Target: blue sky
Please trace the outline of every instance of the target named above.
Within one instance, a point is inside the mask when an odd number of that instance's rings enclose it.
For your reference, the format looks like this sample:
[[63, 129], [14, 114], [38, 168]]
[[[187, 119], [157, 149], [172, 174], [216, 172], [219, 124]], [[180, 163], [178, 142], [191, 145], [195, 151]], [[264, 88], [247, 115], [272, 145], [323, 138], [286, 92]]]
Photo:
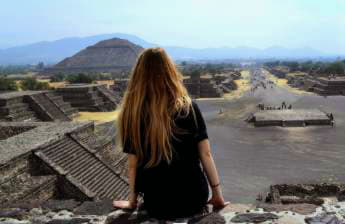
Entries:
[[134, 34], [150, 42], [167, 45], [201, 48], [210, 47], [228, 47], [247, 46], [261, 48], [266, 48], [272, 46], [282, 46], [291, 48], [310, 47], [326, 52], [345, 54], [345, 0], [205, 0], [83, 0], [1, 0], [0, 15], [0, 48], [46, 40], [52, 40], [74, 36], [85, 36], [99, 34], [120, 32]]

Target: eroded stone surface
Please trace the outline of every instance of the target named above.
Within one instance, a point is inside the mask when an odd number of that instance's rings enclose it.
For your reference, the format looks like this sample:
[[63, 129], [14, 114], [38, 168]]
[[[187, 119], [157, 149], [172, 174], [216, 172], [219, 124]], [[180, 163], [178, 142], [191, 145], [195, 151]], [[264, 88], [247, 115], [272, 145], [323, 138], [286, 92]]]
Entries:
[[[265, 207], [261, 204], [256, 209], [254, 205], [236, 204], [232, 204], [220, 211], [216, 212], [211, 212], [184, 219], [170, 220], [158, 220], [150, 218], [147, 213], [143, 210], [128, 211], [120, 210], [109, 212], [107, 210], [111, 204], [111, 200], [107, 201], [89, 202], [74, 210], [76, 211], [83, 211], [85, 215], [80, 215], [75, 212], [66, 210], [53, 211], [46, 207], [43, 208], [39, 206], [35, 208], [27, 209], [20, 208], [2, 209], [0, 215], [0, 224], [24, 224], [28, 223], [43, 224], [68, 224], [72, 223], [103, 224], [149, 224], [164, 223], [168, 224], [177, 223], [202, 224], [256, 223], [271, 224], [345, 224], [345, 202], [337, 202], [333, 200], [326, 200], [324, 205], [315, 207], [315, 205], [288, 205], [274, 205], [274, 207]], [[89, 213], [97, 213], [102, 215], [92, 215]], [[17, 215], [24, 211], [24, 215]]]
[[305, 215], [310, 214], [316, 211], [316, 209], [318, 206], [311, 204], [293, 204], [289, 205], [277, 204], [271, 205], [273, 204], [262, 204], [258, 207], [260, 207], [264, 209], [264, 211], [271, 212], [273, 212], [290, 211]]
[[47, 201], [42, 204], [42, 208], [47, 209], [54, 211], [65, 210], [71, 211], [81, 204], [80, 202], [73, 200], [50, 200], [48, 201]]

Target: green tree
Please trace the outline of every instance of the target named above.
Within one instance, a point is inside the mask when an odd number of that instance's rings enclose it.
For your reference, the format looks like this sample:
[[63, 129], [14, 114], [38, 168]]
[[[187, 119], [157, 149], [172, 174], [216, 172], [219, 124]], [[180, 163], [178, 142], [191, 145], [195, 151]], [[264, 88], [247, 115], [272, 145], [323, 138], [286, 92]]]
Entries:
[[30, 77], [26, 78], [21, 82], [21, 88], [24, 90], [46, 90], [50, 89], [49, 83], [45, 82], [41, 82], [37, 81], [37, 79]]
[[83, 73], [80, 73], [76, 75], [70, 75], [66, 77], [68, 78], [66, 78], [69, 83], [92, 83], [94, 80], [94, 78], [89, 75], [87, 75]]
[[325, 72], [329, 74], [337, 74], [344, 75], [345, 73], [345, 64], [343, 62], [339, 61], [335, 62], [334, 62], [330, 64], [325, 68]]
[[9, 79], [5, 77], [0, 77], [0, 91], [15, 91], [17, 90], [17, 86], [15, 80]]
[[50, 81], [53, 82], [60, 82], [64, 80], [65, 79], [65, 75], [64, 75], [60, 73], [52, 76], [51, 75]]

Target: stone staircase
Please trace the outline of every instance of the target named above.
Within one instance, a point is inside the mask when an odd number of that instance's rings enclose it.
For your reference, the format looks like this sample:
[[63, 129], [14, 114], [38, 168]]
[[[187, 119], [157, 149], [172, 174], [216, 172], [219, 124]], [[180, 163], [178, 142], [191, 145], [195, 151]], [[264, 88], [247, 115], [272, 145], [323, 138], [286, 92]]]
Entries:
[[16, 97], [5, 99], [0, 99], [0, 121], [18, 121], [16, 122], [23, 121], [23, 122], [27, 121], [31, 122], [40, 121], [40, 120], [36, 114], [25, 100], [25, 96], [18, 96], [20, 97]]
[[113, 198], [122, 199], [126, 199], [128, 195], [128, 184], [113, 168], [103, 161], [101, 157], [97, 155], [96, 151], [77, 139], [70, 135], [64, 137], [48, 146], [35, 152], [35, 154], [59, 174], [65, 178], [75, 187], [79, 189], [89, 199]]
[[95, 112], [100, 111], [107, 111], [107, 110], [103, 97], [99, 95], [99, 94], [96, 88], [94, 88], [98, 85], [78, 85], [74, 86], [70, 86], [57, 89], [57, 93], [60, 94], [65, 102], [69, 102], [71, 106], [81, 111]]
[[117, 96], [116, 96], [115, 92], [114, 92], [110, 90], [105, 86], [104, 85], [102, 86], [97, 86], [96, 88], [99, 94], [100, 95], [104, 98], [103, 99], [107, 105], [107, 106], [109, 109], [110, 110], [115, 110], [117, 106], [120, 102], [120, 98]]
[[73, 117], [77, 115], [78, 111], [78, 109], [72, 107], [70, 103], [64, 101], [62, 96], [59, 95], [54, 92], [48, 92], [44, 94], [58, 107], [70, 118], [72, 119]]
[[33, 107], [35, 107], [37, 113], [42, 115], [42, 117], [46, 117], [52, 121], [69, 121], [71, 120], [67, 114], [65, 114], [65, 112], [61, 110], [59, 106], [57, 106], [54, 102], [50, 100], [45, 93], [39, 93], [41, 94], [30, 95], [28, 96], [33, 104], [37, 104]]

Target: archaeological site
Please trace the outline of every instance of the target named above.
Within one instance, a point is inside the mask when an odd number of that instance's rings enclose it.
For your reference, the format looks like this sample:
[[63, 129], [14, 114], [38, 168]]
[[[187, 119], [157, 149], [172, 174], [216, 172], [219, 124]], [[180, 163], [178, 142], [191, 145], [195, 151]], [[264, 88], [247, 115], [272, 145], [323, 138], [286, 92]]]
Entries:
[[345, 0], [316, 1], [300, 0], [278, 1], [269, 0], [167, 1], [112, 1], [108, 0], [90, 1], [80, 0], [38, 1], [2, 0], [0, 10], [0, 160], [0, 224], [345, 224]]

